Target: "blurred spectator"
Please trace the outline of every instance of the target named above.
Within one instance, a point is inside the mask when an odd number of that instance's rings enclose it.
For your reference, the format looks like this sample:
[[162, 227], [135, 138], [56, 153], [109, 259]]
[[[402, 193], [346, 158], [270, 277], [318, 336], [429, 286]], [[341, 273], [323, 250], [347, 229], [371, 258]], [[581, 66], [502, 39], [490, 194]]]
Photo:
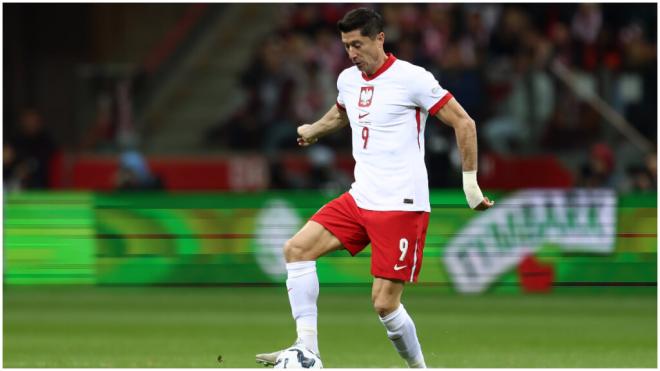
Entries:
[[115, 135], [117, 128], [113, 110], [114, 104], [112, 97], [108, 94], [100, 93], [97, 99], [96, 114], [94, 120], [87, 133], [82, 137], [81, 148], [84, 151], [88, 151], [92, 149], [96, 149], [107, 146], [110, 144], [115, 145]]
[[314, 51], [316, 55], [316, 61], [322, 65], [322, 68], [329, 73], [333, 80], [333, 86], [335, 82], [334, 79], [346, 66], [347, 68], [349, 62], [345, 56], [345, 52], [343, 46], [337, 40], [337, 35], [334, 26], [321, 29], [317, 33], [314, 38], [314, 44], [316, 47]]
[[484, 123], [483, 128], [480, 133], [487, 142], [487, 148], [492, 151], [500, 154], [509, 155], [519, 152], [525, 147], [525, 143], [531, 143], [529, 136], [529, 131], [525, 123], [518, 120], [513, 116], [505, 114], [501, 114], [491, 118]]
[[80, 141], [80, 150], [84, 152], [89, 151], [94, 151], [113, 150], [116, 145], [116, 136], [118, 129], [118, 110], [116, 97], [113, 91], [115, 80], [98, 74], [92, 80], [92, 88], [95, 92], [94, 107], [94, 117], [91, 123], [85, 127], [84, 132]]
[[428, 179], [430, 188], [441, 188], [460, 187], [462, 183], [462, 179], [460, 177], [462, 166], [459, 156], [454, 136], [453, 130], [449, 129], [446, 125], [438, 123], [436, 119], [429, 119], [426, 129], [425, 141], [426, 145], [425, 158], [428, 169]]
[[579, 5], [577, 10], [572, 19], [571, 28], [573, 34], [578, 42], [581, 42], [585, 44], [590, 45], [595, 43], [601, 29], [602, 23], [602, 13], [599, 4], [593, 3], [583, 3]]
[[291, 189], [296, 187], [289, 174], [287, 174], [286, 169], [283, 165], [281, 159], [276, 156], [274, 157], [269, 157], [269, 172], [270, 176], [269, 183], [269, 189], [278, 190]]
[[549, 28], [549, 40], [553, 48], [553, 51], [555, 58], [565, 65], [570, 66], [573, 59], [573, 45], [570, 32], [568, 26], [562, 22], [553, 22]]
[[577, 56], [578, 64], [583, 70], [592, 71], [599, 67], [601, 54], [603, 52], [597, 44], [597, 40], [600, 35], [602, 24], [602, 13], [599, 5], [592, 3], [584, 3], [579, 5], [572, 19], [571, 26], [571, 31], [578, 50], [580, 52]]
[[298, 88], [295, 95], [295, 103], [294, 108], [295, 118], [297, 122], [312, 122], [322, 116], [331, 106], [336, 98], [332, 92], [334, 85], [329, 73], [320, 71], [323, 66], [314, 60], [308, 60], [301, 67], [301, 73], [296, 76], [297, 84]]
[[12, 144], [4, 142], [3, 147], [3, 168], [4, 190], [7, 191], [21, 190], [23, 179], [28, 176], [30, 169], [26, 164], [20, 164], [17, 160], [16, 150]]
[[260, 45], [253, 63], [242, 74], [241, 83], [249, 98], [241, 108], [227, 120], [222, 121], [205, 135], [206, 142], [211, 145], [225, 145], [232, 149], [257, 150], [264, 146], [269, 147], [274, 147], [278, 145], [283, 132], [295, 131], [295, 127], [290, 122], [295, 80], [286, 64], [285, 45], [285, 40], [278, 36], [271, 36]]
[[657, 190], [656, 185], [652, 178], [645, 168], [640, 166], [631, 166], [628, 170], [628, 175], [630, 179], [630, 187], [629, 191], [653, 192]]
[[312, 168], [310, 174], [310, 180], [309, 187], [313, 189], [318, 189], [329, 194], [337, 194], [347, 189], [350, 185], [352, 181], [345, 173], [336, 168], [334, 151], [328, 147], [322, 144], [318, 144], [308, 148], [308, 154]]
[[630, 166], [627, 170], [628, 180], [628, 184], [624, 185], [623, 190], [628, 191], [657, 192], [657, 157], [656, 153], [651, 153], [646, 156], [645, 161], [643, 165], [636, 165]]
[[46, 128], [41, 115], [36, 109], [31, 108], [23, 111], [20, 115], [16, 132], [10, 136], [9, 141], [4, 143], [3, 156], [5, 188], [18, 189], [38, 189], [47, 188], [49, 183], [50, 162], [56, 150], [56, 146], [51, 134]]
[[580, 187], [596, 188], [605, 187], [614, 188], [614, 176], [615, 160], [613, 151], [609, 146], [603, 143], [597, 143], [591, 147], [588, 163], [582, 166], [581, 172], [581, 176], [578, 182]]
[[142, 155], [135, 151], [125, 151], [120, 156], [120, 162], [118, 171], [116, 178], [117, 189], [122, 191], [139, 190], [159, 190], [164, 187], [160, 178], [153, 174], [149, 168], [147, 163]]
[[655, 44], [649, 42], [641, 23], [632, 22], [620, 30], [620, 41], [624, 46], [624, 65], [628, 71], [627, 78], [636, 78], [639, 83], [637, 87], [628, 87], [629, 94], [628, 105], [625, 110], [626, 115], [637, 129], [644, 135], [653, 141], [657, 138], [657, 48]]
[[495, 29], [490, 41], [490, 53], [493, 58], [502, 57], [513, 57], [518, 51], [522, 49], [522, 39], [526, 32], [530, 31], [530, 19], [519, 6], [509, 5], [503, 11], [501, 15], [499, 24]]
[[655, 152], [647, 155], [645, 161], [646, 170], [648, 173], [654, 185], [653, 188], [655, 188], [655, 184], [657, 184], [657, 155]]

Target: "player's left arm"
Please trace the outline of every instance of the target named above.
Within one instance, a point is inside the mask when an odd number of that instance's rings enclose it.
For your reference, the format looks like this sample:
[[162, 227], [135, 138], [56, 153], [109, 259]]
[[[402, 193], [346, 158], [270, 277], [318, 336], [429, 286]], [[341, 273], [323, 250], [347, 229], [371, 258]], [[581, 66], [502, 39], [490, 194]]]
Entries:
[[454, 129], [462, 161], [463, 179], [463, 186], [469, 206], [475, 210], [485, 210], [493, 206], [494, 202], [484, 197], [477, 183], [476, 172], [477, 174], [477, 141], [476, 126], [474, 121], [458, 102], [455, 98], [451, 98], [435, 115], [438, 119]]

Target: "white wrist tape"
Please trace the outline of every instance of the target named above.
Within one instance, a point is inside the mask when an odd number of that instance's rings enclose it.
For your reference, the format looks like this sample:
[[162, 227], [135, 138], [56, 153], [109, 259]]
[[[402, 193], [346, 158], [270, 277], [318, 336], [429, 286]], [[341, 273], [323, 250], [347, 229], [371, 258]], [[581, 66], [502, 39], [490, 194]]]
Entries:
[[484, 197], [478, 185], [477, 180], [477, 171], [476, 170], [472, 171], [463, 171], [463, 189], [469, 206], [472, 210], [477, 206], [483, 201]]

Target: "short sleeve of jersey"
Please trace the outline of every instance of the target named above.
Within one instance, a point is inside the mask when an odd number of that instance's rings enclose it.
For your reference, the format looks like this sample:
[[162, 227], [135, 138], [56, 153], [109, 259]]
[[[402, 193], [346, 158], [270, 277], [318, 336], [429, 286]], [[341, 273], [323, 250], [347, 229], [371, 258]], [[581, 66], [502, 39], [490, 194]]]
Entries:
[[451, 93], [441, 87], [439, 83], [431, 73], [423, 69], [419, 69], [414, 75], [414, 77], [410, 84], [411, 94], [411, 99], [413, 103], [426, 110], [430, 115], [434, 115], [453, 97]]
[[337, 80], [337, 87], [338, 93], [336, 101], [336, 106], [341, 110], [346, 110], [344, 101], [342, 97], [341, 75], [340, 75]]

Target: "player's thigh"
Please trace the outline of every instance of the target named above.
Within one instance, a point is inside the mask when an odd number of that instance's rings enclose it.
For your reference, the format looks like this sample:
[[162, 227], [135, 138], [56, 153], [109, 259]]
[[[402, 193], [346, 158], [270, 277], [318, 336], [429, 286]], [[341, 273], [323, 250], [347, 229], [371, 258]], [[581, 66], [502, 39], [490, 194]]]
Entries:
[[372, 262], [371, 271], [373, 276], [387, 279], [416, 282], [422, 265], [422, 259], [429, 214], [425, 212], [386, 211], [380, 212], [373, 211], [368, 213], [367, 229], [372, 245]]
[[285, 258], [287, 262], [304, 261], [314, 260], [332, 251], [343, 249], [344, 247], [337, 237], [336, 237], [322, 225], [314, 221], [310, 220], [289, 240], [285, 243], [284, 250]]
[[405, 286], [404, 282], [400, 280], [387, 279], [375, 276], [372, 287], [372, 301], [375, 309], [381, 317], [391, 313], [399, 307], [401, 301], [401, 297]]

